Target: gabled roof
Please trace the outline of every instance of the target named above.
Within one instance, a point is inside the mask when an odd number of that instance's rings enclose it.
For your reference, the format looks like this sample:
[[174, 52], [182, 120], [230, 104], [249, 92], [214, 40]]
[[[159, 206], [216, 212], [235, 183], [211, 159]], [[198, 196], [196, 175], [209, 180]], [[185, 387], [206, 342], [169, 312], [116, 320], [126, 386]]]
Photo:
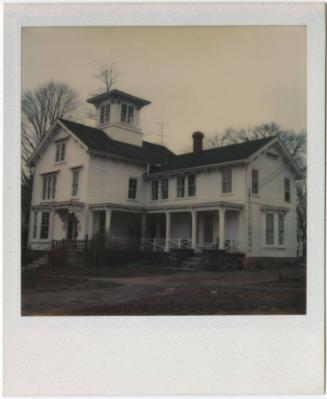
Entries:
[[103, 93], [87, 99], [87, 102], [96, 105], [103, 101], [107, 99], [120, 99], [132, 102], [141, 107], [145, 106], [151, 103], [150, 101], [137, 97], [121, 91], [115, 89], [108, 92]]
[[112, 153], [133, 159], [137, 159], [157, 163], [164, 163], [166, 159], [174, 155], [173, 153], [164, 146], [144, 141], [142, 147], [115, 140], [111, 138], [102, 130], [74, 122], [63, 119], [59, 119], [71, 132], [91, 150]]
[[255, 153], [268, 143], [276, 138], [276, 136], [272, 137], [249, 141], [243, 143], [230, 145], [206, 150], [196, 153], [195, 152], [171, 156], [164, 166], [152, 169], [150, 173], [157, 173], [169, 171], [180, 170], [205, 166], [221, 164], [237, 161], [247, 160], [251, 155]]

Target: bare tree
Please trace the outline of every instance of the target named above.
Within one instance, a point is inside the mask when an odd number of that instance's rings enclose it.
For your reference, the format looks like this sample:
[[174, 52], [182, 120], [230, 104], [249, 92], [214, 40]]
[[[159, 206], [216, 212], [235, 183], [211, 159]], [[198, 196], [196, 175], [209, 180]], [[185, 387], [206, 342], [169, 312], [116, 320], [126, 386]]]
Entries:
[[96, 62], [97, 71], [94, 76], [96, 79], [102, 83], [102, 85], [100, 89], [98, 94], [102, 94], [104, 91], [109, 92], [116, 81], [117, 80], [117, 76], [115, 64], [116, 63], [107, 61], [105, 62], [100, 61]]
[[[98, 87], [96, 91], [91, 94], [91, 96], [96, 96], [110, 91], [114, 84], [117, 80], [117, 74], [116, 67], [114, 62], [110, 62], [108, 61], [97, 61], [94, 63], [96, 72], [95, 71], [94, 77], [96, 80], [101, 82], [101, 87]], [[84, 108], [84, 115], [89, 119], [94, 120], [96, 116], [93, 106], [86, 105]]]
[[75, 114], [79, 106], [78, 93], [65, 83], [50, 81], [34, 91], [28, 90], [23, 93], [21, 103], [22, 125], [21, 123], [22, 135], [22, 184], [31, 174], [31, 170], [27, 167], [27, 162], [31, 155], [35, 150], [37, 146], [56, 119], [65, 117], [70, 118]]
[[292, 130], [284, 130], [276, 123], [273, 122], [268, 124], [267, 123], [247, 129], [238, 129], [228, 128], [224, 130], [222, 134], [216, 134], [206, 139], [206, 148], [212, 148], [254, 140], [278, 135], [283, 141], [291, 155], [299, 164], [301, 168], [305, 168], [306, 160], [306, 133], [304, 130], [298, 133], [297, 133]]
[[21, 176], [21, 185], [22, 193], [21, 198], [22, 220], [22, 253], [24, 254], [27, 246], [28, 228], [29, 213], [31, 201], [33, 175], [33, 171], [28, 165], [28, 161], [34, 151], [42, 139], [56, 119], [65, 117], [68, 118], [76, 116], [76, 111], [79, 105], [78, 94], [65, 83], [50, 81], [34, 91], [29, 90], [23, 93], [21, 103], [21, 141], [22, 147], [21, 155], [22, 159]]

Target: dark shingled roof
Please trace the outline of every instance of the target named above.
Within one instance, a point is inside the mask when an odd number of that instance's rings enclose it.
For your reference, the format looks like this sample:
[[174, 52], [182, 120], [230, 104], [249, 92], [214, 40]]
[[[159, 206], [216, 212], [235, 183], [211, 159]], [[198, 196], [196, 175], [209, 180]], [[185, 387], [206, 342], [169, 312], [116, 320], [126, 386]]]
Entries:
[[265, 138], [232, 145], [225, 146], [212, 149], [204, 150], [198, 153], [189, 153], [171, 156], [167, 161], [164, 166], [152, 169], [150, 173], [156, 173], [197, 167], [222, 163], [245, 160], [267, 143], [277, 136], [272, 136], [274, 137]]
[[75, 135], [90, 149], [93, 150], [108, 152], [117, 154], [125, 157], [164, 164], [167, 158], [173, 156], [174, 154], [164, 146], [144, 141], [142, 147], [115, 140], [107, 136], [105, 132], [99, 129], [91, 127], [63, 119], [59, 120]]
[[137, 97], [121, 91], [115, 89], [108, 92], [103, 93], [87, 99], [87, 102], [95, 105], [109, 98], [117, 99], [121, 98], [121, 99], [133, 102], [142, 107], [151, 103], [150, 101]]

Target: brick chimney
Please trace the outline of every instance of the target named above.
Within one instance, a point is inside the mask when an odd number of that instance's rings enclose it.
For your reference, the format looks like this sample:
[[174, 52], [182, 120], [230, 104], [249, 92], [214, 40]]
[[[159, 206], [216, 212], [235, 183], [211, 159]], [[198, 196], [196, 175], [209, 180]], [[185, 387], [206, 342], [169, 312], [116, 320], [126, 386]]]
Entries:
[[194, 153], [198, 153], [202, 151], [203, 149], [203, 141], [204, 135], [202, 132], [198, 131], [197, 131], [192, 134], [193, 139], [193, 151]]

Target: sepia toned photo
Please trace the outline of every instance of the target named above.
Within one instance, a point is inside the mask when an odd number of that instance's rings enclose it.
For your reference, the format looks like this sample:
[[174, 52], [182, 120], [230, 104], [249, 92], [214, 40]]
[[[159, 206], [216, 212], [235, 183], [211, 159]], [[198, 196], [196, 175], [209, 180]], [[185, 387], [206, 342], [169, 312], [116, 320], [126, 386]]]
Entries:
[[251, 315], [306, 315], [306, 251], [307, 243], [306, 162], [307, 125], [306, 108], [306, 26], [187, 26], [175, 27], [23, 27], [21, 31], [21, 310], [22, 316]]

